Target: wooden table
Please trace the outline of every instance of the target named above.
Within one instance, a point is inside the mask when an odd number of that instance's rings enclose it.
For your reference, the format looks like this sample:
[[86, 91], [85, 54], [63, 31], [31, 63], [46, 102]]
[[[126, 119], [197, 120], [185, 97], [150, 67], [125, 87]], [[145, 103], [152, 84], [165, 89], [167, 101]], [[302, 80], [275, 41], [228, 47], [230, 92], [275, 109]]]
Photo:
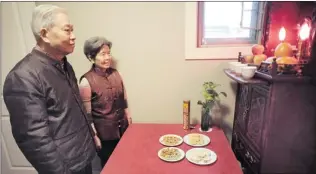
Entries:
[[[181, 124], [132, 124], [127, 130], [105, 166], [101, 172], [101, 174], [242, 174], [242, 171], [236, 158], [233, 153], [229, 144], [222, 130], [215, 128], [210, 132], [204, 134], [209, 136], [212, 142], [206, 147], [214, 151], [218, 157], [216, 162], [211, 165], [205, 166], [199, 166], [191, 163], [185, 158], [179, 162], [173, 163], [166, 162], [160, 159], [157, 154], [160, 149], [164, 147], [163, 145], [159, 143], [159, 139], [162, 135], [169, 134], [176, 134], [182, 137], [189, 133], [199, 132], [197, 128], [188, 131], [184, 131]], [[185, 151], [185, 152], [193, 147], [184, 143], [177, 147]]]

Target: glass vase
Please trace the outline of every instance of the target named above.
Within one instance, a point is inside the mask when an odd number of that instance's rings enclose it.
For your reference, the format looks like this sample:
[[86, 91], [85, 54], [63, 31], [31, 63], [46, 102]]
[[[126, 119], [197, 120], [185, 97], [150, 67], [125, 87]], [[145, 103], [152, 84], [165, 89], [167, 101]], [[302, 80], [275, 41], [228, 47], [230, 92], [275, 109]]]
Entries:
[[211, 113], [209, 108], [202, 108], [201, 115], [201, 130], [204, 131], [208, 131], [211, 126]]

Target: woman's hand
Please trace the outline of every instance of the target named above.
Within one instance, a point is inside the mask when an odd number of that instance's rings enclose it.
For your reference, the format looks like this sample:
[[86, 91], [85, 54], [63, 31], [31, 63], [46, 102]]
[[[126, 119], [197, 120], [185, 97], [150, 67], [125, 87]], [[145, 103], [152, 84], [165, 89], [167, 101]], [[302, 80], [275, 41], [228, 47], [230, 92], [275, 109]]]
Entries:
[[96, 135], [95, 134], [94, 139], [97, 150], [100, 150], [102, 147], [101, 142], [98, 136]]
[[129, 112], [128, 111], [126, 107], [125, 112], [125, 117], [127, 118], [129, 126], [131, 123], [132, 125], [132, 119]]
[[127, 117], [128, 121], [129, 126], [131, 123], [132, 125], [132, 118], [131, 117]]

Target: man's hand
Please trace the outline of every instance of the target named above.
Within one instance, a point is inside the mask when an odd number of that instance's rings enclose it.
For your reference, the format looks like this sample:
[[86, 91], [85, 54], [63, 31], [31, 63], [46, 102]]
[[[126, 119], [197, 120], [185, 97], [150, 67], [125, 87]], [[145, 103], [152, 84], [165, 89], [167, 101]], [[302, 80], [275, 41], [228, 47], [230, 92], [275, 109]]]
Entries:
[[96, 135], [95, 134], [94, 139], [97, 150], [100, 150], [102, 147], [101, 142], [98, 136]]

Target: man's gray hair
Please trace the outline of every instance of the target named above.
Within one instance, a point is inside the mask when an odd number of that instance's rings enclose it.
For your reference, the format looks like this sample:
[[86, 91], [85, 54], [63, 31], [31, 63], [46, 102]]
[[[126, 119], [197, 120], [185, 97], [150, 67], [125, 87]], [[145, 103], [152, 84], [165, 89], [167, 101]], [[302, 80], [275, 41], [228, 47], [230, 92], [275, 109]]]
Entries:
[[67, 13], [66, 9], [53, 5], [40, 5], [34, 8], [32, 15], [31, 28], [36, 41], [39, 41], [41, 37], [40, 36], [40, 32], [42, 28], [48, 28], [48, 29], [54, 26], [54, 19], [57, 14], [62, 13]]

